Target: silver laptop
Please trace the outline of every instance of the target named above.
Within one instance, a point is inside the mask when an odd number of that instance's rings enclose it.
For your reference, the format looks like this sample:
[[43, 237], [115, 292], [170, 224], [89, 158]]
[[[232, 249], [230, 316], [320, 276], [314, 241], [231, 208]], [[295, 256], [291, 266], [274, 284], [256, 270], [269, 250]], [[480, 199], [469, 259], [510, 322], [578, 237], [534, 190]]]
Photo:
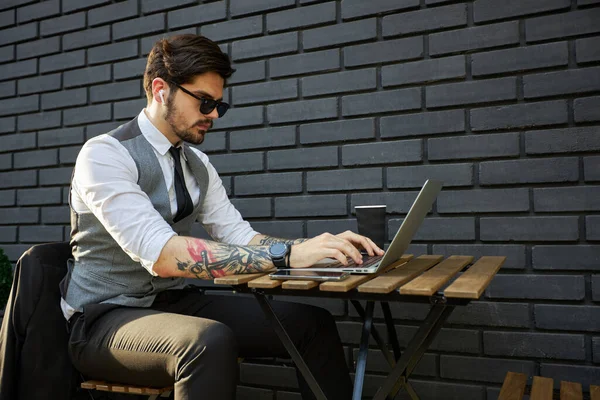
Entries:
[[403, 255], [409, 246], [415, 234], [425, 218], [442, 187], [442, 182], [434, 180], [427, 180], [417, 196], [403, 222], [383, 256], [363, 256], [363, 264], [357, 266], [352, 259], [348, 258], [349, 266], [343, 266], [339, 261], [318, 263], [309, 269], [311, 270], [338, 271], [362, 274], [366, 274], [375, 273], [395, 262]]

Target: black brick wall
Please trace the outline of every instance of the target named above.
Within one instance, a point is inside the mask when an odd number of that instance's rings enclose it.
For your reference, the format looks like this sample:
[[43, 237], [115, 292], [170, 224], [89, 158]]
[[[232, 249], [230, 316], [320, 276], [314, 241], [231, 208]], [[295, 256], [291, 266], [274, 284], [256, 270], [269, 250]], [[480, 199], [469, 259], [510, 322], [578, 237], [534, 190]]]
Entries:
[[[426, 399], [496, 399], [505, 372], [511, 370], [582, 382], [600, 382], [600, 38], [600, 2], [592, 0], [340, 0], [45, 0], [0, 0], [0, 245], [14, 262], [31, 244], [68, 239], [67, 189], [73, 164], [83, 141], [107, 131], [135, 116], [145, 104], [141, 81], [146, 56], [156, 38], [174, 33], [197, 32], [216, 40], [238, 68], [225, 94], [234, 106], [200, 148], [211, 156], [235, 205], [260, 232], [292, 238], [355, 228], [354, 205], [387, 203], [389, 234], [395, 232], [425, 178], [444, 179], [445, 187], [410, 250], [413, 254], [507, 255], [508, 261], [480, 301], [456, 311], [415, 372], [414, 388]], [[248, 360], [241, 365], [239, 399], [298, 399], [296, 378], [287, 361]], [[342, 300], [321, 303], [335, 314], [351, 366], [360, 336], [357, 314]], [[403, 344], [427, 312], [427, 306], [395, 304], [392, 308]], [[373, 394], [387, 366], [375, 351], [368, 364], [367, 393]], [[201, 237], [207, 236], [198, 225], [193, 231]]]

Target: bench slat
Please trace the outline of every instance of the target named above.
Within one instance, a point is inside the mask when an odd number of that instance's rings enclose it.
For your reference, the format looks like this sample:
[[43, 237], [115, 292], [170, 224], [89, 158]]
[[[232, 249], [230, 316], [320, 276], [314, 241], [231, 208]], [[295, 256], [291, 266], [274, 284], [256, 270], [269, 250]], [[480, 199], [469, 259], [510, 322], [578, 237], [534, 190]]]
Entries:
[[600, 400], [600, 386], [592, 385], [590, 385], [590, 400]]
[[275, 269], [263, 272], [250, 274], [242, 274], [226, 276], [214, 279], [214, 284], [225, 285], [237, 285], [246, 283], [265, 275], [269, 273], [275, 272]]
[[525, 390], [527, 379], [527, 375], [520, 373], [508, 372], [505, 378], [499, 395], [498, 400], [521, 400], [523, 396]]
[[81, 383], [81, 388], [91, 390], [95, 389], [98, 384], [103, 384], [106, 382], [102, 381], [94, 380], [90, 380]]
[[358, 286], [358, 292], [371, 293], [389, 293], [404, 284], [442, 260], [444, 256], [436, 255], [422, 255], [412, 260], [406, 264], [371, 280]]
[[249, 282], [248, 283], [248, 287], [253, 288], [269, 289], [277, 287], [281, 285], [283, 281], [279, 280], [275, 280], [270, 278], [269, 275], [265, 275], [260, 277]]
[[96, 385], [96, 390], [112, 392], [112, 385], [108, 383], [104, 382]]
[[553, 379], [544, 377], [534, 376], [533, 381], [530, 397], [530, 400], [552, 400], [553, 394]]
[[446, 297], [478, 299], [505, 261], [507, 257], [499, 256], [483, 256], [473, 265], [444, 290], [444, 294]]
[[288, 280], [283, 282], [282, 287], [283, 289], [304, 290], [308, 290], [313, 288], [319, 285], [320, 282], [311, 280]]
[[[319, 287], [321, 291], [342, 292], [346, 292], [373, 278], [373, 274], [366, 275], [353, 275], [342, 281], [336, 282], [326, 282], [322, 283]], [[376, 276], [380, 275], [410, 261], [414, 256], [405, 254], [397, 261], [381, 271], [374, 275]]]
[[404, 285], [400, 287], [400, 293], [410, 295], [421, 295], [428, 296], [432, 295], [465, 266], [472, 262], [474, 257], [472, 256], [459, 256], [453, 255], [448, 258], [416, 278]]
[[583, 398], [582, 387], [580, 383], [571, 382], [565, 381], [561, 381], [560, 390], [560, 400], [582, 400]]

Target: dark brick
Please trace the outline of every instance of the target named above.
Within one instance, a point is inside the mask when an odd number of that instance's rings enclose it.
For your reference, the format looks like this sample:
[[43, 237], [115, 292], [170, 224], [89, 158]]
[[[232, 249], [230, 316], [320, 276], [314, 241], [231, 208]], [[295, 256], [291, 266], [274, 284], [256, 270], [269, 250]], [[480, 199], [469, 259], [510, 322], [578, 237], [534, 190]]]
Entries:
[[586, 216], [585, 222], [586, 228], [586, 239], [591, 240], [600, 240], [600, 216]]
[[417, 195], [417, 191], [408, 191], [406, 192], [378, 192], [358, 194], [351, 194], [351, 210], [354, 215], [355, 211], [354, 208], [358, 205], [381, 204], [386, 204], [386, 214], [407, 214]]
[[69, 185], [71, 180], [72, 173], [73, 167], [65, 167], [63, 168], [45, 168], [39, 171], [39, 178], [41, 186], [54, 185]]
[[88, 22], [90, 26], [98, 25], [130, 18], [138, 16], [138, 4], [137, 0], [127, 0], [115, 4], [93, 9], [88, 12]]
[[18, 122], [19, 132], [30, 131], [51, 128], [59, 127], [61, 124], [61, 114], [59, 110], [55, 112], [45, 112], [34, 114], [20, 115], [18, 118]]
[[[423, 41], [421, 37], [412, 37], [399, 39], [383, 41], [352, 46], [344, 48], [344, 66], [355, 66], [373, 64], [377, 64], [387, 62], [395, 62], [420, 58], [423, 56]], [[393, 67], [384, 67], [388, 69]]]
[[267, 148], [293, 146], [295, 143], [295, 128], [291, 126], [284, 127], [274, 127], [245, 131], [230, 132], [230, 146], [231, 150], [242, 150]]
[[85, 65], [85, 50], [80, 50], [76, 51], [68, 52], [41, 58], [39, 62], [40, 66], [40, 72], [43, 73], [67, 70]]
[[40, 39], [42, 40], [30, 41], [17, 45], [17, 59], [26, 59], [59, 52], [60, 50], [60, 37], [52, 37], [54, 38]]
[[486, 297], [491, 298], [535, 299], [554, 300], [582, 300], [585, 296], [585, 281], [583, 276], [561, 275], [527, 275], [523, 274], [515, 275], [503, 274], [501, 275], [496, 275], [486, 290]]
[[438, 179], [444, 182], [444, 187], [463, 186], [469, 186], [473, 184], [473, 165], [469, 163], [463, 164], [426, 165], [412, 166], [404, 166], [387, 169], [387, 187], [392, 189], [395, 188], [421, 188], [427, 179]]
[[18, 89], [19, 95], [29, 94], [34, 93], [39, 93], [56, 90], [61, 87], [61, 73], [46, 75], [31, 78], [23, 79], [18, 80]]
[[600, 60], [600, 41], [598, 36], [594, 37], [579, 39], [576, 42], [576, 57], [578, 63], [582, 63]]
[[484, 351], [486, 355], [499, 356], [524, 357], [533, 357], [547, 359], [585, 360], [585, 339], [583, 335], [578, 335], [514, 332], [483, 332], [483, 341]]
[[0, 243], [11, 243], [16, 242], [17, 238], [17, 227], [0, 226]]
[[[368, 355], [366, 367], [366, 372], [380, 372], [389, 373], [391, 369], [382, 352], [378, 350], [368, 350]], [[419, 362], [413, 372], [413, 376], [436, 376], [437, 366], [437, 355], [433, 354], [424, 354], [423, 358]], [[357, 360], [359, 350], [355, 348], [353, 351], [353, 359]], [[418, 395], [422, 396], [423, 394], [420, 390]], [[393, 356], [390, 350], [390, 354]]]
[[555, 101], [530, 103], [524, 104], [519, 104], [481, 108], [471, 110], [471, 126], [474, 131], [478, 131], [515, 128], [566, 123], [568, 119], [567, 112], [567, 103], [563, 100], [557, 100]]
[[38, 143], [39, 147], [44, 147], [59, 146], [73, 144], [82, 144], [84, 141], [83, 127], [77, 127], [73, 128], [65, 128], [43, 131], [38, 132]]
[[19, 229], [19, 241], [22, 243], [42, 243], [62, 241], [63, 237], [63, 226], [21, 226]]
[[5, 253], [11, 262], [16, 262], [20, 256], [32, 246], [28, 245], [16, 244], [18, 245], [3, 245], [3, 249]]
[[300, 101], [267, 105], [267, 115], [269, 123], [279, 123], [297, 121], [305, 121], [318, 119], [333, 118], [337, 117], [337, 99], [333, 98], [328, 98], [324, 99]]
[[253, 13], [280, 8], [289, 7], [295, 5], [295, 0], [255, 0], [251, 2], [244, 0], [231, 0], [230, 7], [231, 15], [236, 17], [241, 15]]
[[[80, 69], [64, 72], [63, 76], [64, 82], [64, 87], [67, 88], [78, 86], [87, 85], [95, 83], [106, 82], [111, 80], [111, 70], [110, 65], [101, 65], [94, 67], [88, 67]], [[115, 64], [115, 69], [118, 64]]]
[[17, 20], [19, 24], [20, 24], [34, 20], [43, 19], [60, 14], [60, 0], [50, 0], [24, 7], [17, 8]]
[[491, 0], [484, 0], [474, 3], [474, 20], [476, 23], [514, 17], [518, 17], [526, 15], [561, 9], [569, 8], [571, 4], [570, 0], [551, 0], [543, 2], [529, 1], [513, 1]]
[[232, 108], [224, 119], [218, 119], [214, 124], [215, 129], [223, 129], [245, 127], [260, 125], [264, 124], [263, 106], [254, 106], [254, 107]]
[[11, 28], [0, 30], [0, 46], [12, 43], [22, 42], [37, 38], [38, 34], [38, 24], [36, 22], [22, 25]]
[[304, 148], [288, 150], [269, 151], [267, 154], [268, 160], [268, 169], [273, 170], [290, 169], [295, 168], [304, 169], [326, 167], [338, 167], [338, 147], [318, 147], [316, 148]]
[[291, 79], [287, 80], [279, 80], [234, 87], [232, 90], [232, 103], [236, 105], [240, 105], [272, 102], [270, 101], [279, 100], [294, 99], [298, 97], [298, 83], [296, 79]]
[[550, 245], [536, 246], [532, 247], [532, 263], [534, 269], [545, 270], [583, 270], [600, 271], [599, 254], [600, 246], [586, 245], [560, 245], [554, 246]]
[[507, 77], [503, 78], [464, 82], [430, 86], [426, 87], [426, 103], [428, 108], [447, 106], [479, 103], [509, 100], [516, 100], [517, 96], [517, 82], [516, 77]]
[[595, 301], [600, 301], [600, 275], [592, 275], [592, 300]]
[[238, 385], [236, 388], [236, 394], [237, 398], [240, 398], [252, 400], [272, 400], [274, 395], [273, 391], [268, 389], [262, 389], [242, 386]]
[[327, 216], [343, 216], [347, 214], [346, 195], [339, 194], [333, 195], [303, 196], [281, 197], [275, 199], [275, 217], [279, 218], [284, 217], [304, 217]]
[[4, 12], [0, 12], [0, 27], [4, 27], [11, 26], [15, 24], [15, 10], [9, 10]]
[[124, 59], [129, 58], [137, 57], [138, 53], [138, 40], [129, 40], [131, 41], [120, 42], [102, 46], [95, 47], [88, 49], [88, 64], [95, 64]]
[[365, 69], [363, 70], [345, 71], [343, 72], [320, 75], [302, 78], [302, 93], [304, 97], [316, 96], [325, 94], [350, 92], [355, 91], [362, 91], [376, 88], [376, 69]]
[[90, 106], [73, 108], [67, 109], [63, 111], [63, 121], [64, 125], [69, 126], [89, 123], [92, 122], [99, 122], [109, 120], [111, 119], [111, 104], [101, 104]]
[[0, 152], [12, 152], [16, 150], [22, 150], [36, 147], [36, 142], [35, 133], [18, 133], [16, 134], [6, 135], [2, 136], [2, 147], [0, 148]]
[[226, 138], [226, 132], [210, 132], [208, 136], [206, 136], [204, 141], [201, 146], [195, 146], [200, 150], [206, 153], [223, 151], [227, 151]]
[[500, 73], [526, 71], [542, 68], [567, 65], [568, 61], [568, 49], [567, 42], [561, 42], [514, 48], [481, 53], [472, 54], [472, 72], [474, 76], [488, 75]]
[[5, 224], [16, 224], [37, 223], [39, 219], [39, 209], [36, 207], [30, 207], [24, 208], [19, 207], [15, 208], [4, 208], [0, 209], [0, 220]]
[[332, 49], [323, 51], [309, 53], [269, 59], [269, 69], [271, 77], [278, 77], [319, 72], [338, 70], [340, 67], [340, 58], [338, 49]]
[[483, 241], [575, 241], [579, 239], [579, 217], [575, 216], [569, 216], [543, 217], [482, 217], [480, 220], [480, 239]]
[[292, 29], [302, 28], [336, 21], [336, 2], [329, 2], [327, 3], [319, 4], [312, 6], [305, 7], [271, 13], [266, 15], [267, 32], [273, 32]]
[[444, 32], [436, 33], [430, 35], [430, 54], [435, 55], [483, 49], [519, 43], [518, 22], [516, 21], [502, 23], [469, 28]]
[[598, 111], [600, 108], [600, 96], [596, 96], [594, 97], [579, 98], [574, 100], [574, 113], [576, 122], [583, 122], [600, 121], [600, 114]]
[[436, 243], [433, 247], [433, 254], [456, 255], [465, 254], [473, 255], [477, 259], [483, 256], [505, 256], [506, 260], [501, 269], [524, 269], [527, 263], [525, 245], [489, 244], [465, 244], [447, 245], [443, 244], [437, 245]]
[[[143, 76], [146, 64], [146, 59], [143, 58], [116, 63], [113, 63], [113, 71], [115, 80], [124, 79]], [[107, 65], [102, 65], [104, 66], [94, 67], [95, 68], [99, 68], [110, 67]], [[110, 68], [108, 71], [108, 76], [110, 76]]]
[[61, 203], [61, 188], [37, 188], [35, 189], [19, 189], [17, 192], [17, 203], [19, 206], [36, 205], [59, 204]]
[[214, 41], [223, 41], [241, 38], [246, 38], [263, 34], [263, 19], [261, 15], [245, 18], [205, 25], [200, 26], [200, 33]]
[[[14, 45], [10, 45], [8, 46], [0, 47], [0, 62], [4, 62], [11, 61], [15, 59], [14, 50], [15, 46]], [[36, 65], [37, 67], [37, 62]]]
[[52, 206], [47, 206], [42, 208], [42, 215], [41, 222], [44, 224], [48, 224], [61, 223], [66, 224], [70, 223], [70, 212], [68, 206], [58, 206], [50, 207]]
[[357, 224], [355, 219], [329, 219], [325, 220], [315, 220], [307, 222], [307, 237], [315, 237], [323, 233], [330, 232], [328, 233], [337, 234], [349, 230], [355, 232], [357, 231]]
[[81, 88], [79, 89], [65, 90], [58, 92], [48, 93], [42, 95], [42, 107], [44, 110], [69, 107], [87, 104], [87, 88]]
[[423, 160], [423, 143], [421, 139], [415, 140], [391, 141], [373, 143], [346, 145], [342, 147], [342, 162], [344, 166], [370, 165], [415, 162]]
[[377, 31], [376, 18], [363, 20], [307, 30], [303, 31], [303, 45], [304, 49], [313, 49], [335, 45], [337, 46], [350, 43], [368, 40], [377, 38]]
[[382, 172], [381, 168], [364, 168], [360, 169], [349, 169], [307, 172], [307, 191], [312, 192], [347, 190], [380, 189], [383, 187], [382, 176]]
[[505, 157], [518, 156], [520, 152], [519, 143], [519, 133], [507, 133], [505, 134], [471, 135], [454, 137], [436, 138], [432, 138], [428, 140], [428, 160], [452, 160], [461, 159], [484, 158]]
[[16, 203], [16, 190], [12, 189], [10, 190], [0, 190], [0, 206], [14, 206]]
[[467, 25], [467, 7], [465, 3], [446, 6], [402, 13], [384, 17], [382, 22], [383, 36], [386, 37], [398, 35], [404, 35], [418, 32], [431, 31]]
[[534, 361], [530, 361], [473, 357], [448, 355], [440, 355], [440, 376], [444, 378], [466, 380], [502, 383], [505, 377], [507, 371], [519, 372], [531, 376], [535, 374], [535, 365]]
[[381, 92], [346, 96], [342, 98], [342, 113], [344, 117], [356, 115], [408, 110], [421, 108], [421, 91], [417, 88], [408, 88], [410, 89], [390, 90]]
[[598, 383], [598, 377], [600, 374], [600, 367], [590, 366], [565, 365], [553, 364], [542, 362], [540, 365], [540, 376], [548, 377], [553, 379], [557, 389], [558, 387], [558, 382], [565, 381], [581, 383], [585, 392], [590, 385], [594, 385]]
[[146, 0], [141, 3], [142, 11], [143, 14], [146, 14], [169, 9], [176, 8], [180, 6], [196, 3], [198, 2], [195, 0]]
[[0, 155], [0, 170], [7, 170], [12, 169], [12, 154], [3, 154], [5, 155]]
[[103, 123], [87, 125], [86, 130], [86, 140], [101, 134], [107, 133], [116, 128], [122, 124], [121, 122], [106, 122], [108, 123]]
[[167, 38], [171, 36], [183, 34], [196, 34], [198, 30], [194, 27], [173, 31], [163, 32], [159, 34], [150, 36], [145, 36], [141, 38], [141, 50], [143, 57], [149, 54], [156, 42], [162, 39]]
[[600, 138], [597, 134], [597, 127], [579, 127], [575, 128], [571, 128], [525, 132], [525, 149], [528, 154], [588, 152], [600, 149]]
[[584, 157], [584, 176], [586, 181], [600, 181], [600, 157]]
[[232, 46], [232, 57], [234, 61], [251, 58], [268, 56], [293, 52], [298, 50], [298, 32], [289, 32], [291, 33], [286, 33], [255, 38], [235, 41]]
[[300, 193], [302, 190], [302, 174], [299, 172], [291, 172], [287, 173], [281, 173], [257, 174], [241, 176], [234, 176], [235, 195], [241, 195], [263, 194], [262, 195], [281, 193]]
[[592, 345], [593, 351], [592, 349], [594, 363], [600, 363], [600, 338], [592, 338]]
[[1, 82], [0, 85], [0, 98], [4, 98], [13, 97], [16, 95], [16, 82], [14, 81], [9, 81], [7, 82]]
[[17, 157], [15, 157], [14, 163], [14, 167], [17, 169], [39, 167], [53, 166], [57, 164], [57, 149], [51, 149], [49, 150], [39, 150], [19, 153]]
[[79, 12], [81, 13], [72, 14], [50, 19], [46, 19], [40, 22], [40, 32], [41, 36], [48, 36], [82, 29], [86, 27], [86, 12]]
[[88, 47], [96, 45], [110, 42], [110, 27], [106, 26], [92, 29], [89, 29], [78, 32], [63, 35], [62, 40], [62, 45], [64, 51], [69, 50]]
[[428, 112], [415, 114], [410, 114], [398, 116], [393, 116], [381, 118], [381, 137], [384, 138], [427, 135], [440, 133], [463, 132], [465, 129], [465, 123], [464, 112], [461, 110], [451, 110], [447, 111]]
[[454, 191], [443, 191], [438, 195], [437, 204], [438, 213], [471, 213], [508, 212], [529, 211], [529, 194], [528, 189], [499, 189]]
[[287, 238], [294, 238], [292, 239], [303, 237], [303, 222], [299, 221], [267, 221], [263, 222], [253, 222], [252, 227], [259, 232], [268, 235], [276, 237]]
[[[471, 217], [453, 217], [451, 218], [426, 218], [415, 235], [413, 240], [434, 241], [450, 241], [475, 240], [475, 218]], [[402, 223], [403, 219], [390, 219], [388, 233], [390, 241], [392, 239]]]
[[352, 140], [371, 139], [375, 137], [374, 119], [370, 118], [357, 119], [306, 124], [300, 125], [300, 142], [304, 144], [334, 142], [347, 142]]
[[117, 102], [113, 103], [114, 115], [114, 119], [121, 119], [132, 118], [138, 115], [143, 108], [147, 105], [147, 101], [145, 97], [139, 99]]
[[130, 81], [94, 86], [90, 88], [90, 99], [92, 103], [131, 98], [139, 98], [141, 95], [141, 88], [142, 84], [140, 80], [130, 80]]
[[240, 383], [259, 385], [259, 386], [266, 385], [285, 388], [297, 388], [298, 386], [296, 375], [295, 368], [289, 367], [265, 365], [266, 364], [252, 364], [245, 362], [240, 365], [240, 370], [239, 379]]
[[235, 84], [248, 82], [257, 81], [265, 79], [266, 75], [265, 65], [265, 61], [257, 61], [246, 63], [233, 65], [233, 67], [236, 71], [227, 81], [227, 85], [235, 85]]
[[7, 117], [5, 118], [0, 118], [0, 133], [7, 133], [16, 131], [16, 118], [14, 117]]
[[227, 154], [219, 155], [213, 155], [210, 159], [211, 162], [220, 174], [229, 174], [243, 172], [251, 172], [264, 170], [263, 156], [263, 152], [252, 152], [250, 153]]
[[216, 2], [185, 8], [168, 12], [168, 25], [169, 29], [179, 28], [192, 25], [196, 26], [199, 24], [227, 19], [226, 5], [224, 0]]
[[78, 154], [81, 148], [81, 146], [73, 146], [69, 147], [64, 147], [59, 149], [59, 160], [60, 164], [74, 164], [76, 160]]
[[598, 332], [600, 329], [600, 308], [592, 306], [564, 305], [549, 305], [535, 304], [534, 309], [536, 327], [542, 329], [579, 331]]
[[63, 11], [65, 13], [100, 5], [106, 4], [111, 2], [111, 0], [62, 0], [63, 6], [62, 4]]
[[487, 302], [480, 301], [471, 303], [465, 307], [457, 307], [448, 319], [448, 323], [452, 324], [471, 325], [478, 325], [498, 327], [506, 327], [525, 328], [529, 327], [529, 305], [524, 303], [515, 303]]
[[376, 0], [368, 2], [357, 0], [345, 0], [342, 4], [341, 10], [343, 19], [346, 19], [394, 11], [401, 10], [408, 8], [419, 7], [419, 0], [404, 0], [400, 1], [396, 0]]
[[573, 182], [578, 180], [579, 176], [579, 161], [577, 157], [566, 157], [562, 158], [552, 158], [521, 160], [481, 162], [479, 170], [480, 184], [484, 185], [536, 183], [549, 182]]
[[250, 218], [271, 217], [272, 213], [271, 198], [248, 198], [244, 199], [232, 199], [231, 202], [244, 218]]
[[593, 8], [584, 10], [574, 11], [529, 19], [525, 21], [525, 29], [527, 42], [531, 42], [557, 38], [563, 39], [572, 36], [600, 32], [600, 26], [597, 22], [600, 17], [600, 8]]
[[16, 115], [29, 112], [38, 111], [39, 109], [39, 95], [31, 95], [22, 97], [8, 99], [4, 100], [0, 100], [0, 116], [9, 115]]
[[0, 65], [0, 75], [4, 79], [18, 78], [30, 75], [35, 75], [37, 72], [37, 60], [28, 60], [26, 61], [17, 62], [9, 64]]
[[525, 98], [535, 98], [575, 93], [580, 94], [587, 92], [591, 92], [600, 90], [600, 66], [593, 68], [589, 68], [560, 71], [524, 76], [523, 81]]

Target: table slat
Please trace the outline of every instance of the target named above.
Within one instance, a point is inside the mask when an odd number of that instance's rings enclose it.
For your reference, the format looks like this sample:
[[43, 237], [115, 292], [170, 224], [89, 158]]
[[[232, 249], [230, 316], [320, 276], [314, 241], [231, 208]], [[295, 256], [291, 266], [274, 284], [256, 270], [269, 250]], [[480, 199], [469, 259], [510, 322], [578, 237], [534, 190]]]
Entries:
[[432, 295], [465, 266], [472, 262], [474, 256], [458, 256], [454, 255], [449, 257], [431, 269], [404, 285], [400, 287], [400, 293], [408, 295], [423, 295], [428, 296]]
[[478, 299], [505, 261], [507, 257], [501, 256], [483, 256], [478, 261], [459, 277], [449, 286], [444, 291], [444, 295], [449, 298], [461, 298]]
[[81, 388], [91, 390], [95, 389], [98, 384], [105, 384], [105, 382], [103, 381], [93, 380], [89, 380], [81, 383]]
[[530, 397], [530, 400], [552, 400], [553, 394], [553, 379], [544, 377], [534, 376], [533, 381]]
[[319, 287], [321, 291], [342, 292], [346, 292], [373, 278], [374, 276], [378, 276], [399, 266], [409, 261], [413, 258], [413, 255], [405, 254], [397, 261], [393, 263], [389, 266], [376, 274], [358, 275], [353, 275], [342, 281], [336, 282], [326, 282], [322, 283]]
[[271, 279], [268, 274], [267, 274], [248, 282], [248, 287], [253, 288], [271, 289], [279, 286], [282, 284], [282, 280], [279, 280]]
[[505, 378], [499, 395], [498, 400], [521, 400], [523, 396], [525, 390], [527, 379], [527, 375], [520, 373], [508, 372]]
[[443, 256], [437, 255], [422, 255], [417, 258], [410, 261], [407, 264], [397, 268], [360, 285], [358, 288], [358, 292], [371, 293], [389, 293], [400, 286], [407, 282], [439, 262], [443, 259]]
[[583, 398], [582, 387], [580, 383], [571, 382], [565, 381], [561, 381], [560, 392], [560, 400], [582, 400]]
[[276, 271], [273, 269], [271, 270], [259, 273], [231, 275], [218, 278], [215, 278], [214, 281], [215, 284], [224, 285], [237, 285], [246, 283], [265, 275]]
[[288, 280], [283, 282], [282, 288], [285, 289], [304, 290], [308, 290], [313, 288], [319, 285], [320, 281], [308, 280]]
[[590, 385], [590, 400], [600, 400], [600, 386], [592, 385]]

